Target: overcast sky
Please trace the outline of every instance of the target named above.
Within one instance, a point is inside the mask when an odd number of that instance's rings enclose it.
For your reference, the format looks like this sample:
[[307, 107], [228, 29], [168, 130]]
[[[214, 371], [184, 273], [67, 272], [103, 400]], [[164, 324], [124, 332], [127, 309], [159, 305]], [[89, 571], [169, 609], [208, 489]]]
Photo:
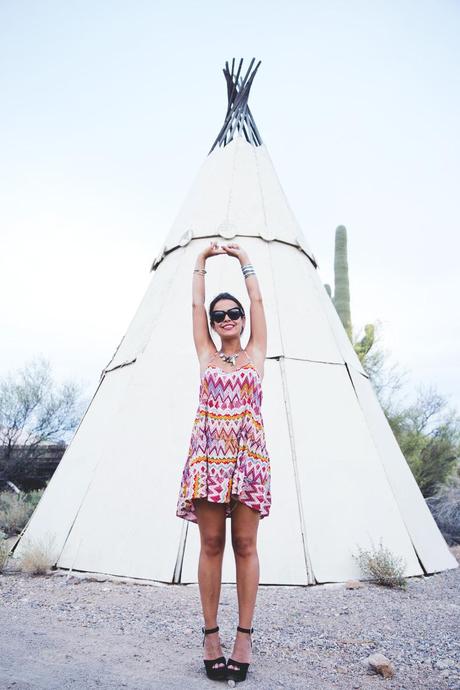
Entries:
[[226, 89], [222, 71], [226, 58], [253, 57], [263, 60], [251, 92], [250, 107], [289, 200], [316, 257], [323, 282], [333, 282], [334, 231], [338, 224], [347, 226], [352, 317], [355, 329], [379, 320], [390, 357], [410, 372], [409, 385], [432, 384], [460, 410], [459, 230], [460, 4], [457, 0], [333, 1], [174, 2], [97, 0], [62, 2], [1, 0], [0, 7], [0, 273], [1, 306], [0, 377], [40, 354], [51, 361], [55, 378], [79, 380], [90, 397], [123, 335], [150, 280], [149, 269], [221, 125], [226, 111]]

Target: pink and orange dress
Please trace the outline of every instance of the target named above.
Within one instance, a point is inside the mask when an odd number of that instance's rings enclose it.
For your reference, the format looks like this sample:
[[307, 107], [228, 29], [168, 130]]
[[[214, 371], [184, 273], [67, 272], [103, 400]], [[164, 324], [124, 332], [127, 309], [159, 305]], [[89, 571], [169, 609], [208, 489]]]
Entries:
[[176, 516], [197, 523], [193, 498], [205, 498], [212, 502], [226, 504], [226, 518], [231, 515], [230, 501], [234, 498], [260, 513], [260, 519], [269, 515], [271, 503], [270, 481], [271, 477], [269, 455], [266, 446], [264, 427], [261, 409], [263, 395], [260, 376], [245, 350], [249, 362], [233, 371], [226, 371], [210, 363], [205, 370], [201, 380], [198, 409], [193, 425], [187, 459], [183, 470], [176, 512]]

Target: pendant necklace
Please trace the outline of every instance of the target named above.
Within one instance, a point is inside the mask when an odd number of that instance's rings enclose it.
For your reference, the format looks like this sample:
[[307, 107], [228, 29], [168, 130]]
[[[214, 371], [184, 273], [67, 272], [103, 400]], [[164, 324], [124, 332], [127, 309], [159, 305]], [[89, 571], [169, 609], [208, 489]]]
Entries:
[[222, 352], [222, 351], [218, 353], [222, 360], [226, 362], [231, 363], [232, 366], [235, 366], [236, 360], [238, 356], [244, 350], [239, 350], [241, 351], [237, 353], [232, 355], [227, 355]]

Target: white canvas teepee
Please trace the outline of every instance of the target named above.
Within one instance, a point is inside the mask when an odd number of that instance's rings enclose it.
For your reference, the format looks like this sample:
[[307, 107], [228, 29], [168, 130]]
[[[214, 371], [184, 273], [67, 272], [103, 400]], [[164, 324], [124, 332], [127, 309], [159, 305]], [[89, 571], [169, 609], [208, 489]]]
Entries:
[[[405, 576], [416, 575], [457, 567], [389, 427], [367, 376], [358, 359], [319, 276], [315, 259], [292, 213], [246, 102], [257, 67], [253, 60], [245, 74], [233, 63], [225, 69], [229, 100], [226, 121], [152, 267], [151, 283], [122, 341], [105, 369], [89, 406], [50, 483], [15, 548], [14, 556], [18, 558], [28, 542], [52, 540], [57, 567], [170, 582], [196, 583], [199, 548], [199, 527], [175, 516], [176, 503], [198, 399], [199, 366], [192, 338], [191, 282], [196, 256], [212, 238], [235, 239], [247, 250], [257, 273], [267, 317], [268, 346], [263, 385], [263, 415], [272, 471], [272, 509], [259, 527], [260, 584], [307, 584], [363, 577], [353, 556], [358, 549], [382, 544], [406, 561]], [[206, 262], [206, 306], [216, 293], [227, 290], [238, 296], [249, 314], [249, 304], [238, 261], [220, 255]], [[223, 582], [236, 582], [233, 554], [228, 538], [223, 567]]]

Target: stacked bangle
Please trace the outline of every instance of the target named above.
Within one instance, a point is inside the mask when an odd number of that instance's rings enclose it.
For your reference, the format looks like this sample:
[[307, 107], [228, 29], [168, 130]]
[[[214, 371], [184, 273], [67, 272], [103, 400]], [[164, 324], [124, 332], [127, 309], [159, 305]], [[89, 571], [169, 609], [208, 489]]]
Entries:
[[[253, 265], [251, 264], [247, 264], [243, 266], [242, 267], [242, 271], [245, 278], [246, 279], [247, 277], [251, 275], [255, 275], [255, 271]], [[204, 275], [208, 272], [204, 269], [198, 269], [194, 268], [193, 273], [196, 273], [200, 275]]]
[[247, 264], [243, 266], [242, 267], [242, 271], [245, 278], [245, 280], [248, 276], [252, 275], [255, 275], [255, 271], [253, 265], [251, 264]]

